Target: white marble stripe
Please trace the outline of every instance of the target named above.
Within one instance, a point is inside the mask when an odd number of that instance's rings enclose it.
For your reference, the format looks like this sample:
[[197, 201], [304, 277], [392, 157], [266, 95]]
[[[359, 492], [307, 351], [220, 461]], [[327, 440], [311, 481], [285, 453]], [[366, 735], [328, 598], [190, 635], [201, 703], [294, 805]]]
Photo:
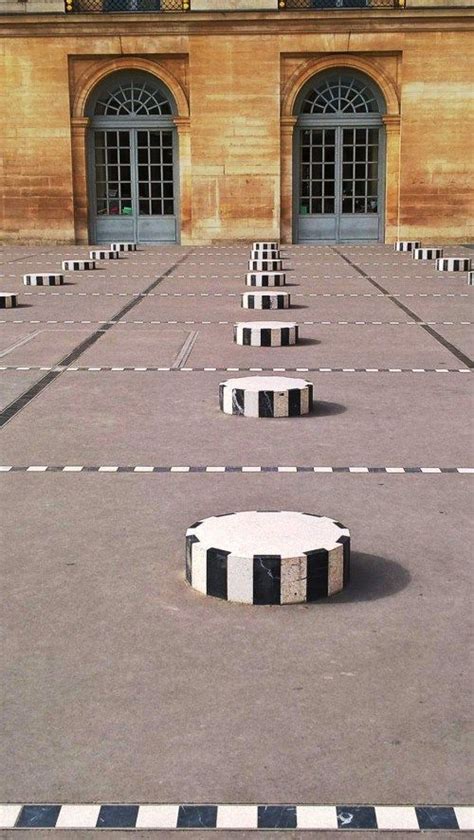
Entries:
[[216, 829], [256, 829], [258, 825], [258, 809], [256, 805], [220, 805], [218, 808]]
[[307, 805], [299, 805], [296, 807], [297, 817], [297, 829], [308, 829], [319, 830], [324, 829], [329, 830], [338, 829], [337, 813], [336, 806], [330, 805], [313, 806]]
[[418, 822], [414, 806], [375, 806], [377, 825], [379, 830], [419, 830]]
[[230, 554], [227, 558], [227, 599], [231, 601], [250, 604], [253, 603], [253, 558], [243, 558]]
[[14, 826], [17, 819], [22, 806], [17, 804], [0, 804], [0, 828], [4, 829], [11, 828]]
[[470, 806], [455, 806], [454, 809], [459, 827], [460, 830], [467, 830], [474, 831], [474, 807]]
[[191, 553], [191, 586], [205, 595], [207, 590], [207, 550], [198, 542], [192, 544]]
[[100, 810], [100, 805], [94, 805], [81, 804], [77, 805], [62, 805], [56, 824], [56, 828], [73, 828], [78, 829], [95, 828]]
[[179, 805], [140, 805], [136, 824], [136, 828], [141, 829], [147, 828], [152, 829], [176, 829]]

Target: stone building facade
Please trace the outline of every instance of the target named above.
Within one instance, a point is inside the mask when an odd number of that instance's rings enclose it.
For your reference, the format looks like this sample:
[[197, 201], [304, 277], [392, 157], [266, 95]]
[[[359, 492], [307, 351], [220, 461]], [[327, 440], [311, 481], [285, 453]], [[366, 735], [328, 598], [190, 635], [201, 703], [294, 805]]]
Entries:
[[473, 149], [472, 102], [472, 8], [457, 2], [373, 0], [0, 0], [4, 113], [1, 129], [3, 150], [2, 227], [4, 241], [88, 243], [125, 237], [152, 243], [175, 241], [185, 245], [239, 241], [260, 238], [290, 242], [383, 241], [409, 237], [440, 244], [472, 241], [472, 202], [469, 183]]

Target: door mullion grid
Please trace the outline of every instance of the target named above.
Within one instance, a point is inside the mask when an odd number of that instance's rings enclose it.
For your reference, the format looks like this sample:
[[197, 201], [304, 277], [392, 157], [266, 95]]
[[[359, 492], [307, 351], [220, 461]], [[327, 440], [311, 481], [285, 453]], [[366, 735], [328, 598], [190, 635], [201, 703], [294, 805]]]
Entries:
[[129, 132], [130, 140], [131, 180], [132, 210], [134, 241], [138, 242], [139, 197], [138, 161], [138, 154], [137, 147], [138, 145], [137, 130], [132, 128]]
[[335, 128], [335, 215], [336, 227], [335, 234], [336, 242], [339, 242], [340, 238], [340, 226], [342, 210], [342, 134], [343, 128], [339, 126]]

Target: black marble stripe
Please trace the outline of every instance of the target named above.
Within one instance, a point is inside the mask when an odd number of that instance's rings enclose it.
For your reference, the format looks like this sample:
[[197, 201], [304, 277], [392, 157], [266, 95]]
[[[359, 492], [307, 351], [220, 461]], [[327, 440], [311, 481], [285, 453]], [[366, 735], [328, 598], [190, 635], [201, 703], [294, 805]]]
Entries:
[[281, 330], [281, 346], [289, 346], [290, 342], [290, 328], [288, 327], [283, 327]]
[[319, 549], [311, 552], [305, 552], [307, 559], [307, 576], [306, 601], [313, 601], [328, 596], [329, 555], [327, 550], [323, 549]]
[[434, 830], [459, 829], [459, 827], [454, 809], [453, 807], [445, 806], [429, 806], [423, 807], [417, 806], [415, 810], [420, 830]]
[[253, 295], [249, 295], [248, 299], [247, 297], [248, 308], [253, 309], [255, 308], [255, 298]]
[[280, 604], [281, 559], [280, 555], [254, 555], [253, 562], [253, 604]]
[[288, 417], [301, 416], [301, 401], [302, 393], [301, 389], [290, 389], [288, 393]]
[[230, 552], [214, 548], [208, 548], [207, 553], [206, 565], [207, 571], [207, 594], [219, 598], [227, 599], [227, 558]]
[[224, 405], [224, 391], [225, 387], [223, 383], [219, 384], [219, 406], [221, 411], [223, 411]]
[[252, 332], [250, 328], [243, 328], [242, 331], [242, 337], [243, 345], [250, 346], [251, 342], [251, 332]]
[[346, 535], [342, 535], [336, 542], [343, 544], [343, 587], [349, 584], [350, 580], [350, 537]]
[[274, 391], [258, 391], [258, 417], [274, 417]]
[[16, 823], [16, 828], [55, 828], [61, 806], [59, 805], [23, 805]]
[[258, 829], [296, 829], [297, 823], [296, 806], [284, 806], [258, 805]]
[[113, 805], [102, 805], [100, 809], [96, 827], [99, 828], [135, 828], [138, 813], [138, 805], [121, 805], [115, 804]]
[[244, 415], [245, 411], [245, 393], [244, 389], [237, 388], [232, 390], [232, 413], [236, 415], [240, 416]]
[[265, 328], [260, 330], [260, 346], [272, 346], [271, 337], [271, 329]]
[[217, 806], [213, 805], [180, 805], [178, 810], [177, 829], [194, 828], [215, 828], [217, 821]]

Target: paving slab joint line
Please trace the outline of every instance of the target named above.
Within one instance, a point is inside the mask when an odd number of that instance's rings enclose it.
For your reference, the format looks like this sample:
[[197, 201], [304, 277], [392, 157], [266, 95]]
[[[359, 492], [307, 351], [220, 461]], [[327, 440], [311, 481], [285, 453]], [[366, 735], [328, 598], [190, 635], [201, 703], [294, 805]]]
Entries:
[[407, 830], [412, 831], [441, 830], [468, 831], [474, 827], [474, 808], [464, 805], [402, 805], [396, 806], [358, 805], [225, 804], [198, 803], [166, 804], [98, 804], [8, 804], [0, 805], [0, 829], [139, 829], [260, 830], [380, 830]]
[[312, 465], [131, 465], [114, 465], [110, 464], [96, 465], [78, 464], [62, 465], [12, 465], [0, 465], [0, 473], [43, 473], [74, 472], [115, 474], [120, 473], [132, 473], [136, 474], [147, 473], [212, 473], [217, 472], [251, 474], [249, 473], [311, 474], [342, 473], [354, 475], [380, 474], [395, 475], [441, 475], [445, 474], [456, 475], [467, 475], [474, 474], [474, 467], [410, 466], [334, 466]]

